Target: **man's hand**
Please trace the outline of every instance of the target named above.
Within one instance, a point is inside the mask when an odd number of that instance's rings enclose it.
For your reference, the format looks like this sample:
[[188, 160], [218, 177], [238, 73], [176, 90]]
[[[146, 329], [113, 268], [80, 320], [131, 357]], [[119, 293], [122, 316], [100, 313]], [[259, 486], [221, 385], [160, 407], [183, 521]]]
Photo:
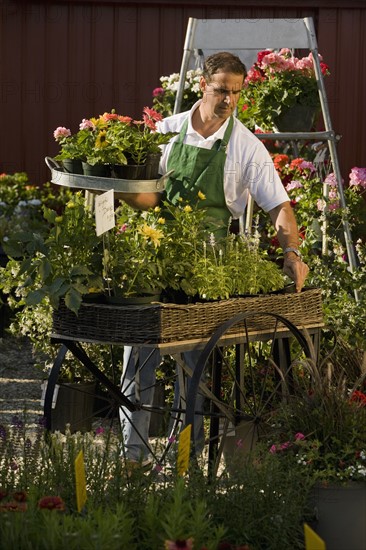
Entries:
[[289, 253], [285, 255], [283, 269], [284, 273], [290, 277], [294, 281], [296, 288], [296, 292], [300, 292], [303, 286], [309, 270], [308, 266], [297, 256], [293, 253]]

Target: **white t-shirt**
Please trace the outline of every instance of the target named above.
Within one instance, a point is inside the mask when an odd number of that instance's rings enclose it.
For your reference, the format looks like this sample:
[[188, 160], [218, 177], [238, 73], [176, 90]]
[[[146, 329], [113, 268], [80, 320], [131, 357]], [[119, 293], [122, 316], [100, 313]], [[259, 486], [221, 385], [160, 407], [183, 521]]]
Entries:
[[[224, 174], [224, 190], [227, 206], [233, 218], [236, 219], [243, 215], [247, 202], [249, 193], [260, 207], [267, 212], [284, 202], [290, 200], [274, 167], [273, 162], [267, 150], [257, 137], [242, 124], [238, 119], [234, 118], [234, 124], [231, 136], [226, 151], [226, 158]], [[207, 138], [203, 137], [194, 130], [191, 123], [193, 111], [199, 106], [201, 99], [193, 106], [191, 110], [168, 117], [156, 124], [159, 132], [180, 132], [184, 122], [188, 117], [188, 126], [184, 143], [198, 147], [211, 149], [215, 140], [223, 138], [229, 119], [223, 124], [217, 132]], [[177, 140], [179, 136], [175, 136], [168, 144], [162, 147], [163, 152], [160, 165], [160, 173], [165, 174], [167, 170], [167, 162], [173, 142]]]

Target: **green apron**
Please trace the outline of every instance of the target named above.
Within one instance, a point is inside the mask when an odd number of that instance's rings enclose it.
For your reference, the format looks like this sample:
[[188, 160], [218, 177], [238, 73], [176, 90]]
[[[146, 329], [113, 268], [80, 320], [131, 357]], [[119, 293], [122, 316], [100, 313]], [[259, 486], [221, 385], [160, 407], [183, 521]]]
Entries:
[[[226, 148], [233, 129], [233, 118], [231, 117], [222, 140], [217, 140], [211, 149], [205, 149], [182, 143], [188, 127], [188, 119], [184, 123], [177, 141], [173, 143], [167, 164], [167, 170], [175, 170], [166, 183], [166, 196], [169, 202], [176, 204], [182, 198], [188, 201], [192, 206], [197, 204], [197, 207], [206, 209], [208, 222], [217, 237], [226, 236], [231, 214], [226, 205], [224, 190], [224, 170], [226, 158]], [[205, 195], [205, 200], [199, 200], [198, 195], [199, 190]]]

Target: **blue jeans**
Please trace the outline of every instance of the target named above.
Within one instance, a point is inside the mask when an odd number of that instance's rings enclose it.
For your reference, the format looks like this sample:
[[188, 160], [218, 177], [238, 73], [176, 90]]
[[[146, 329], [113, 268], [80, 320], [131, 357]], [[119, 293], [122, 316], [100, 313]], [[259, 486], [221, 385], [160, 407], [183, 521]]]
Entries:
[[[162, 360], [159, 350], [154, 348], [124, 346], [123, 371], [121, 382], [121, 390], [133, 402], [138, 401], [145, 405], [153, 405], [156, 378], [155, 373]], [[120, 419], [124, 445], [123, 454], [128, 460], [143, 461], [149, 457], [149, 448], [144, 442], [148, 442], [151, 413], [145, 410], [130, 411], [125, 407], [120, 407]], [[195, 448], [196, 452], [202, 451], [204, 443], [203, 422], [203, 416], [199, 414], [195, 423]], [[187, 366], [193, 370], [200, 352], [195, 350], [183, 353], [183, 359]], [[198, 394], [196, 402], [196, 410], [202, 410], [203, 404], [203, 396]], [[175, 404], [179, 401], [179, 383], [175, 384]]]

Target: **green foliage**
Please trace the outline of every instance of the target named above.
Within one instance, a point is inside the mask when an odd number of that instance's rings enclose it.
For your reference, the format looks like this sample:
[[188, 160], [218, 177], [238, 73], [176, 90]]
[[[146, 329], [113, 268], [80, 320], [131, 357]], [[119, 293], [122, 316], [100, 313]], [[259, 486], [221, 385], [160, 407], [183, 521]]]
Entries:
[[[120, 441], [114, 432], [65, 435], [54, 433], [46, 441], [40, 425], [32, 433], [21, 420], [15, 419], [12, 428], [0, 427], [0, 516], [0, 537], [4, 547], [25, 550], [29, 548], [62, 549], [66, 542], [69, 548], [122, 548], [148, 550], [161, 550], [168, 542], [185, 541], [195, 550], [217, 550], [219, 543], [236, 546], [248, 544], [251, 550], [300, 548], [301, 521], [306, 507], [308, 481], [301, 468], [288, 469], [288, 464], [272, 455], [259, 455], [254, 462], [245, 459], [233, 478], [223, 470], [220, 476], [208, 483], [198, 465], [192, 463], [189, 474], [186, 478], [176, 477], [173, 463], [170, 477], [160, 476], [155, 470], [149, 474], [135, 471], [132, 477], [127, 474], [120, 459]], [[80, 515], [76, 509], [74, 469], [74, 460], [81, 449], [84, 455], [88, 502]], [[50, 496], [51, 509], [41, 509], [40, 504], [45, 496]], [[17, 511], [6, 512], [6, 506], [12, 500]], [[60, 509], [52, 509], [52, 501], [57, 499]], [[22, 503], [14, 499], [14, 493], [21, 495]]]
[[101, 240], [96, 236], [93, 216], [87, 207], [81, 193], [73, 195], [73, 200], [67, 201], [62, 215], [44, 205], [43, 209], [45, 222], [40, 232], [19, 231], [10, 236], [3, 244], [4, 250], [8, 256], [16, 259], [0, 271], [0, 285], [5, 290], [9, 290], [9, 285], [14, 284], [24, 304], [31, 306], [38, 304], [47, 297], [54, 308], [58, 307], [59, 301], [62, 297], [70, 309], [76, 312], [80, 305], [84, 294], [103, 288], [101, 274]]
[[303, 365], [303, 377], [297, 379], [298, 387], [294, 388], [287, 402], [275, 415], [275, 421], [278, 426], [278, 431], [281, 435], [279, 441], [275, 441], [270, 451], [280, 456], [289, 454], [294, 463], [301, 465], [305, 472], [314, 478], [325, 482], [366, 481], [366, 395], [361, 391], [364, 386], [365, 374], [352, 384], [348, 370], [338, 365], [337, 369], [331, 365], [331, 356], [317, 366], [310, 362]]

